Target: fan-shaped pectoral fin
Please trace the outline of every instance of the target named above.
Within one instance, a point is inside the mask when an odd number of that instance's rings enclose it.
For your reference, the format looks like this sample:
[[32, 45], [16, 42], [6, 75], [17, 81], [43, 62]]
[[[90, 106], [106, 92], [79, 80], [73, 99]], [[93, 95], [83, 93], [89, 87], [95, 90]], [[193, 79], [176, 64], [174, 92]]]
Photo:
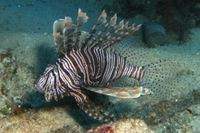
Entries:
[[150, 90], [146, 88], [141, 87], [143, 86], [139, 87], [135, 86], [136, 87], [108, 87], [110, 88], [106, 87], [87, 87], [88, 90], [98, 93], [110, 96], [121, 98], [137, 98], [141, 96], [142, 95], [152, 94], [154, 93]]

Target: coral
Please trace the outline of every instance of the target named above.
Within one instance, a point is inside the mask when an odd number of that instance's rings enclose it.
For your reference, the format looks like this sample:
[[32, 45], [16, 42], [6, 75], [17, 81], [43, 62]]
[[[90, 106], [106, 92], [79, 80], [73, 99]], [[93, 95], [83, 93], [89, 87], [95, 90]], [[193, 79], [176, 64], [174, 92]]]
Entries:
[[4, 50], [0, 50], [0, 66], [1, 70], [0, 73], [1, 77], [4, 76], [4, 78], [8, 78], [8, 79], [12, 78], [12, 75], [15, 74], [17, 67], [16, 58], [15, 56], [11, 54], [11, 49], [10, 49], [3, 51]]
[[[114, 133], [114, 130], [112, 126], [102, 124], [102, 125], [99, 126], [99, 127], [92, 129], [89, 131], [87, 132], [90, 133]], [[91, 131], [92, 130], [94, 131]]]
[[87, 133], [143, 133], [141, 132], [149, 133], [153, 132], [145, 123], [143, 120], [139, 119], [133, 120], [135, 119], [126, 119], [124, 120], [120, 120], [113, 122], [111, 122], [107, 124], [103, 124], [99, 126], [94, 128], [87, 131]]
[[31, 74], [32, 69], [24, 64], [22, 64], [18, 62], [16, 56], [12, 54], [12, 49], [7, 49], [9, 50], [0, 50], [0, 99], [1, 97], [0, 106], [1, 106], [0, 111], [0, 115], [1, 113], [0, 119], [4, 117], [9, 114], [16, 114], [25, 112], [25, 111], [30, 107], [23, 105], [25, 100], [26, 100], [25, 96], [30, 92], [32, 91], [32, 86], [31, 82], [33, 82], [33, 78], [34, 76], [32, 72]]

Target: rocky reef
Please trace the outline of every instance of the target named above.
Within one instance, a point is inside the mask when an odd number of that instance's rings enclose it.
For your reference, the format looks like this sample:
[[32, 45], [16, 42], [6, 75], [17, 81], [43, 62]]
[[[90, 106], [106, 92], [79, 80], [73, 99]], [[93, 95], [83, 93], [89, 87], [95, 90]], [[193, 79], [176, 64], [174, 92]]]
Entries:
[[32, 98], [38, 93], [33, 88], [33, 84], [35, 80], [36, 76], [34, 73], [34, 69], [26, 64], [19, 61], [15, 55], [14, 56], [13, 51], [15, 50], [9, 49], [5, 50], [1, 50], [0, 53], [0, 99], [1, 97], [0, 106], [0, 120], [8, 115], [16, 114], [20, 114], [25, 112], [32, 108], [36, 105], [37, 107], [37, 104], [34, 105], [35, 102], [31, 102]]

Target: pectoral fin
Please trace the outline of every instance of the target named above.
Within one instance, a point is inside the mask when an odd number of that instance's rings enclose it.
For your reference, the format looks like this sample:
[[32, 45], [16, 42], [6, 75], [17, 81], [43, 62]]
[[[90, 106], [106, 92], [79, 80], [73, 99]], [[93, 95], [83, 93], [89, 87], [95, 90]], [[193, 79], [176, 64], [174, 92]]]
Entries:
[[141, 87], [143, 86], [139, 87], [135, 86], [136, 87], [108, 87], [110, 88], [106, 87], [86, 87], [88, 88], [85, 88], [89, 90], [97, 93], [106, 95], [120, 98], [137, 98], [141, 96], [142, 95], [152, 94], [153, 92], [152, 93], [149, 89], [145, 88]]

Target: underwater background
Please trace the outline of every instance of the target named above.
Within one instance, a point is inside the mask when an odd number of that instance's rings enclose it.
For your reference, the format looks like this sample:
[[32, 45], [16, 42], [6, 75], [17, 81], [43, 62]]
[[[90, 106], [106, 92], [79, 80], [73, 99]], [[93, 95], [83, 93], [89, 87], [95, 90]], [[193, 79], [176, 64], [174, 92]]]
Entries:
[[[78, 133], [83, 132], [107, 132], [122, 133], [127, 132], [131, 133], [138, 132], [147, 132], [166, 133], [177, 132], [181, 133], [187, 132], [196, 133], [200, 132], [200, 36], [200, 1], [196, 0], [120, 0], [62, 0], [58, 1], [52, 0], [1, 0], [0, 3], [0, 97], [0, 132], [45, 132], [49, 132], [53, 133], [60, 132]], [[162, 83], [161, 82], [159, 88], [156, 84], [149, 87], [157, 88], [152, 90], [155, 94], [143, 96], [137, 99], [122, 99], [110, 97], [109, 100], [113, 105], [111, 109], [116, 115], [115, 120], [107, 123], [103, 123], [90, 117], [76, 105], [75, 100], [71, 97], [66, 97], [57, 101], [46, 102], [43, 94], [39, 93], [34, 87], [35, 80], [41, 75], [48, 64], [55, 64], [58, 57], [53, 38], [53, 23], [55, 20], [69, 16], [76, 21], [77, 13], [80, 7], [90, 18], [83, 28], [83, 31], [89, 32], [104, 8], [107, 13], [109, 18], [117, 12], [118, 18], [118, 22], [123, 19], [131, 24], [144, 24], [141, 28], [123, 41], [119, 46], [120, 55], [125, 56], [133, 56], [132, 61], [139, 65], [148, 62], [154, 62], [162, 59], [171, 60], [163, 66], [172, 66], [170, 72], [177, 75]], [[131, 80], [123, 78], [112, 83], [124, 86], [131, 84]], [[107, 98], [102, 98], [104, 101], [108, 100]]]

